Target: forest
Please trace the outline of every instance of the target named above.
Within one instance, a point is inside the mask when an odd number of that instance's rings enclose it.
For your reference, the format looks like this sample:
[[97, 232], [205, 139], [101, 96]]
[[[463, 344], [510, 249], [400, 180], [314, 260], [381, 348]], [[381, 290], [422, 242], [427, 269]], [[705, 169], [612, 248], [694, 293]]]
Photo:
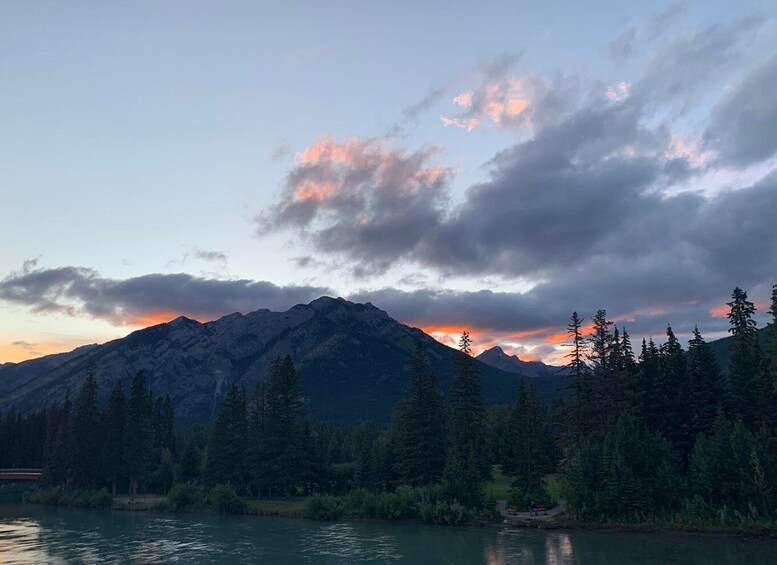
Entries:
[[345, 428], [311, 419], [297, 366], [290, 357], [276, 358], [265, 381], [250, 392], [238, 383], [230, 385], [211, 423], [177, 430], [170, 397], [153, 396], [141, 371], [126, 389], [119, 379], [102, 407], [94, 367], [87, 371], [81, 390], [59, 404], [27, 415], [10, 411], [0, 418], [0, 467], [42, 467], [41, 484], [31, 499], [46, 502], [80, 501], [82, 505], [110, 505], [113, 495], [133, 496], [140, 492], [168, 493], [159, 510], [213, 509], [224, 512], [245, 512], [247, 499], [304, 499], [304, 516], [316, 518], [362, 517], [422, 520], [441, 524], [499, 519], [486, 488], [495, 470], [510, 479], [509, 502], [524, 509], [531, 502], [553, 505], [545, 477], [560, 472], [571, 519], [591, 523], [667, 523], [696, 527], [738, 528], [750, 524], [775, 524], [777, 501], [777, 289], [774, 285], [766, 348], [760, 345], [754, 305], [739, 287], [733, 291], [728, 314], [732, 339], [729, 363], [725, 374], [697, 327], [685, 349], [669, 326], [663, 344], [644, 339], [637, 354], [626, 329], [616, 327], [600, 309], [592, 319], [590, 334], [584, 335], [584, 320], [574, 312], [568, 327], [567, 388], [564, 398], [542, 407], [528, 379], [522, 380], [514, 397], [497, 406], [486, 407], [469, 334], [463, 331], [454, 365], [452, 387], [445, 398], [422, 345], [416, 346], [409, 369], [408, 389], [387, 427], [366, 420]]

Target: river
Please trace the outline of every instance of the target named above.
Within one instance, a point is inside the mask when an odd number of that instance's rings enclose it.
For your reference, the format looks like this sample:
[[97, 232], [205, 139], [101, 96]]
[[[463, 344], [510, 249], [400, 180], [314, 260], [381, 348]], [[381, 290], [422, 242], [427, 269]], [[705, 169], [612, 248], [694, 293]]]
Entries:
[[544, 531], [496, 527], [464, 528], [429, 526], [413, 523], [363, 522], [321, 522], [272, 518], [92, 511], [24, 505], [0, 505], [0, 563], [188, 563], [347, 564], [370, 563], [447, 564], [595, 564], [599, 565], [658, 564], [740, 564], [753, 565], [777, 563], [777, 541], [762, 539], [747, 540], [735, 537], [566, 531]]

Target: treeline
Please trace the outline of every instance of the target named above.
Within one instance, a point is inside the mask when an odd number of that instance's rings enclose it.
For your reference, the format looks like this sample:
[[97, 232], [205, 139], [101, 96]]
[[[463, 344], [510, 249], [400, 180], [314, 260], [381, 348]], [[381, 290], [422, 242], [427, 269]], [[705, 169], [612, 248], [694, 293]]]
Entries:
[[568, 328], [570, 339], [569, 368], [572, 394], [567, 411], [573, 434], [565, 475], [570, 509], [579, 519], [601, 521], [641, 521], [657, 519], [700, 525], [734, 526], [777, 519], [777, 288], [775, 284], [770, 312], [774, 318], [768, 329], [767, 349], [761, 347], [754, 317], [755, 307], [741, 288], [734, 289], [728, 315], [732, 337], [728, 373], [725, 377], [711, 348], [696, 327], [686, 350], [668, 326], [665, 343], [659, 346], [651, 340], [643, 340], [638, 354], [634, 353], [627, 330], [614, 327], [602, 309], [594, 317], [590, 336], [582, 335], [583, 320], [574, 312]]
[[154, 398], [146, 385], [144, 374], [140, 371], [133, 380], [128, 398], [121, 381], [117, 381], [104, 408], [98, 406], [99, 388], [95, 376], [96, 367], [90, 364], [84, 383], [74, 400], [68, 395], [61, 405], [51, 407], [26, 415], [20, 415], [12, 408], [0, 424], [0, 467], [42, 468], [41, 484], [71, 490], [93, 490], [108, 486], [115, 495], [117, 490], [134, 494], [141, 488], [165, 491], [172, 486], [175, 471], [172, 456], [176, 449], [174, 429], [174, 413], [169, 396]]
[[42, 485], [61, 490], [109, 489], [113, 494], [145, 492], [166, 493], [174, 486], [175, 507], [197, 506], [196, 499], [221, 484], [243, 497], [265, 498], [313, 495], [308, 514], [321, 517], [356, 513], [357, 501], [362, 515], [397, 516], [396, 507], [411, 496], [419, 498], [413, 508], [425, 520], [455, 523], [493, 509], [494, 501], [485, 501], [483, 485], [491, 478], [492, 465], [501, 464], [504, 471], [515, 479], [513, 495], [518, 501], [549, 500], [541, 476], [554, 470], [560, 454], [548, 432], [546, 409], [540, 406], [533, 389], [521, 384], [514, 404], [486, 409], [469, 335], [464, 331], [452, 370], [453, 378], [450, 392], [446, 400], [423, 347], [417, 344], [411, 362], [407, 395], [395, 408], [388, 428], [369, 421], [343, 427], [311, 420], [298, 370], [289, 356], [276, 359], [270, 368], [268, 379], [249, 393], [243, 385], [233, 384], [228, 389], [213, 422], [174, 432], [174, 413], [168, 396], [153, 398], [142, 372], [133, 379], [128, 397], [120, 381], [116, 383], [104, 408], [98, 405], [99, 392], [93, 366], [75, 400], [25, 416], [10, 412], [0, 426], [0, 441], [9, 441], [8, 466], [43, 466]]

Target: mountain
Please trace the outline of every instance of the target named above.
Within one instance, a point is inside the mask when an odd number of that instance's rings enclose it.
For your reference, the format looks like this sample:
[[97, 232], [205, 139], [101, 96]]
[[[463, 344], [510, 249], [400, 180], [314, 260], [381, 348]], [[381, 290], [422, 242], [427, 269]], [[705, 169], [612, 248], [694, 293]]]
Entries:
[[[730, 336], [709, 342], [709, 346], [715, 354], [722, 370], [723, 374], [728, 375], [728, 367], [731, 355], [730, 348], [734, 338]], [[767, 327], [757, 329], [761, 348], [765, 351], [767, 346], [768, 330], [768, 324]]]
[[515, 373], [531, 377], [552, 377], [564, 372], [564, 368], [548, 365], [538, 361], [523, 361], [516, 355], [509, 355], [499, 346], [495, 346], [480, 353], [476, 358], [486, 364], [504, 371]]
[[98, 346], [94, 344], [79, 347], [69, 352], [50, 355], [19, 363], [6, 363], [0, 364], [0, 406], [5, 397], [13, 391], [43, 373], [53, 370], [69, 361], [87, 353]]
[[[69, 391], [73, 394], [79, 389], [90, 361], [96, 362], [98, 384], [104, 401], [117, 380], [122, 380], [127, 391], [134, 374], [143, 369], [155, 395], [170, 394], [180, 423], [205, 422], [211, 419], [228, 387], [233, 383], [244, 384], [250, 395], [258, 382], [267, 379], [270, 364], [277, 355], [290, 354], [302, 371], [302, 383], [314, 417], [340, 423], [350, 423], [364, 418], [388, 423], [394, 404], [406, 394], [409, 367], [415, 342], [420, 341], [427, 348], [432, 369], [439, 377], [444, 390], [450, 386], [450, 371], [456, 352], [417, 329], [401, 324], [370, 303], [359, 304], [323, 296], [307, 305], [300, 304], [284, 312], [261, 310], [245, 315], [235, 313], [211, 322], [201, 323], [184, 317], [134, 332], [126, 337], [103, 344], [0, 368], [0, 410], [5, 411], [12, 406], [23, 412], [61, 401]], [[483, 377], [483, 391], [487, 403], [503, 403], [515, 400], [519, 376], [477, 361]], [[541, 399], [549, 400], [557, 396], [560, 378], [549, 376], [532, 380]]]

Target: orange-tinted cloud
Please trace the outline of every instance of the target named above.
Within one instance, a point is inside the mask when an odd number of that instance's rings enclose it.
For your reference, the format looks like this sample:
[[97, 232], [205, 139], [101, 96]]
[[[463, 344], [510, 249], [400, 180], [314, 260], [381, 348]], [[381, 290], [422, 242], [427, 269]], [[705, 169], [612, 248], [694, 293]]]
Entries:
[[320, 202], [333, 196], [337, 189], [337, 185], [332, 182], [325, 182], [307, 181], [298, 186], [294, 191], [294, 195], [297, 200], [302, 201], [306, 201], [310, 200]]
[[462, 115], [451, 117], [442, 115], [441, 120], [444, 125], [457, 127], [471, 131], [487, 120], [494, 125], [502, 125], [508, 122], [512, 125], [524, 126], [531, 124], [529, 112], [531, 102], [526, 86], [523, 81], [515, 79], [492, 80], [475, 90], [460, 93], [452, 99], [453, 104], [462, 109]]
[[722, 318], [727, 316], [730, 311], [730, 307], [727, 305], [723, 305], [721, 306], [715, 307], [710, 310], [711, 317], [716, 318]]

